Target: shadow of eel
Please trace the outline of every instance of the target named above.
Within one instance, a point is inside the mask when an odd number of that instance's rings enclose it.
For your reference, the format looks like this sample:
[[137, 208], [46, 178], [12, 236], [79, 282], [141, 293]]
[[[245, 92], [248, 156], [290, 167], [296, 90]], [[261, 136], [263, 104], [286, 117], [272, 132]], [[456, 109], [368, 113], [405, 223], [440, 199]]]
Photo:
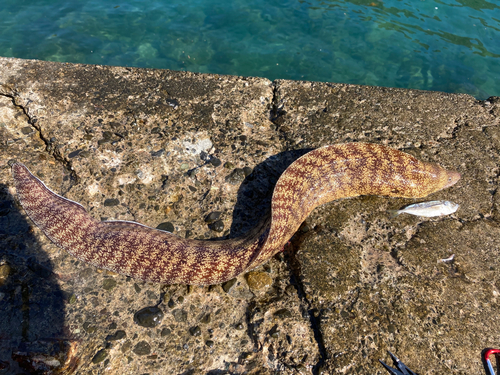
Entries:
[[139, 223], [124, 221], [99, 221], [90, 216], [83, 206], [56, 194], [49, 189], [22, 164], [17, 162], [12, 163], [11, 168], [20, 203], [30, 218], [52, 242], [77, 258], [94, 266], [112, 271], [145, 281], [172, 284], [208, 285], [221, 283], [262, 264], [279, 252], [314, 208], [325, 203], [338, 199], [363, 195], [373, 195], [412, 198], [421, 198], [439, 190], [452, 186], [460, 179], [460, 173], [447, 170], [437, 164], [421, 162], [409, 154], [377, 144], [363, 143], [348, 143], [322, 147], [309, 152], [292, 163], [279, 178], [273, 192], [270, 216], [260, 222], [255, 229], [241, 237], [218, 241], [206, 241], [180, 238], [168, 232], [148, 227]]

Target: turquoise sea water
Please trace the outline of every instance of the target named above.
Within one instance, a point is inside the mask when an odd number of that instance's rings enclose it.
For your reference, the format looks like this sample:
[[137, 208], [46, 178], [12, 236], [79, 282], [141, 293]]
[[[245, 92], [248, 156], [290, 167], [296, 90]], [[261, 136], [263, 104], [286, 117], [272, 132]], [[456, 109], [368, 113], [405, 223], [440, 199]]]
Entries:
[[472, 0], [179, 0], [73, 0], [0, 0], [0, 56], [95, 64], [160, 68], [199, 72], [324, 81], [468, 93], [481, 99], [494, 95], [500, 96], [500, 1]]

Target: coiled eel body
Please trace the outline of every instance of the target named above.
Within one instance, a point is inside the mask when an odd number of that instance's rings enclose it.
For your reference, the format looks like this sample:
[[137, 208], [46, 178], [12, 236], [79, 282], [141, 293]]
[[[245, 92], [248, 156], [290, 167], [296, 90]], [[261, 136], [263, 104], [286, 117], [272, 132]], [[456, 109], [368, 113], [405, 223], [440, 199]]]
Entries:
[[56, 194], [49, 189], [21, 163], [13, 163], [11, 167], [19, 200], [30, 219], [57, 245], [79, 259], [92, 265], [142, 280], [159, 283], [205, 285], [221, 283], [264, 263], [281, 250], [312, 210], [320, 205], [337, 199], [362, 195], [375, 195], [414, 198], [420, 198], [454, 184], [460, 179], [460, 173], [446, 170], [437, 164], [420, 162], [409, 154], [381, 145], [366, 143], [348, 143], [323, 147], [305, 154], [290, 165], [280, 177], [273, 191], [270, 216], [243, 237], [218, 241], [205, 241], [180, 238], [170, 233], [132, 222], [122, 221], [109, 221], [101, 222], [91, 217], [81, 205]]

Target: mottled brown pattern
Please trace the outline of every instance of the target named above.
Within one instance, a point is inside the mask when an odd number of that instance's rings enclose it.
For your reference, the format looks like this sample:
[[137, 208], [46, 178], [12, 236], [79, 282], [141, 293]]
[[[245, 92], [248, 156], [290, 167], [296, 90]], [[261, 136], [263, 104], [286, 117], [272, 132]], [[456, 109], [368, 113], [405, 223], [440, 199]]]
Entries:
[[350, 143], [323, 147], [307, 153], [289, 166], [279, 179], [273, 193], [271, 217], [263, 221], [252, 231], [241, 238], [219, 241], [204, 241], [183, 239], [172, 234], [135, 223], [122, 221], [99, 222], [90, 216], [83, 207], [52, 192], [22, 164], [16, 162], [11, 166], [19, 199], [28, 216], [54, 243], [76, 257], [97, 267], [107, 269], [142, 280], [172, 284], [193, 284], [204, 285], [221, 283], [265, 262], [282, 248], [313, 209], [322, 204], [337, 199], [362, 195], [376, 195], [419, 198], [455, 184], [461, 176], [456, 172], [448, 171], [435, 164], [420, 162], [410, 155], [381, 145], [364, 143]]

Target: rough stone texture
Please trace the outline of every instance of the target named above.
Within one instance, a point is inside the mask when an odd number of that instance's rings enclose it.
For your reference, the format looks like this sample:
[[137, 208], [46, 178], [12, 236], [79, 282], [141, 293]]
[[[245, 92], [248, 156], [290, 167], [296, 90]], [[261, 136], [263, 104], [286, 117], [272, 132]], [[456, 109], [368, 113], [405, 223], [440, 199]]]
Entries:
[[[387, 359], [388, 348], [419, 374], [465, 374], [482, 372], [480, 350], [498, 345], [500, 227], [498, 210], [500, 98], [480, 102], [465, 95], [323, 83], [281, 81], [156, 70], [64, 64], [0, 58], [0, 321], [0, 362], [12, 372], [115, 374], [283, 374], [334, 373], [383, 374], [378, 358]], [[409, 204], [411, 200], [366, 197], [337, 201], [316, 209], [284, 250], [267, 264], [226, 284], [207, 287], [166, 286], [144, 283], [88, 266], [56, 247], [31, 223], [17, 203], [7, 161], [15, 159], [23, 162], [53, 190], [84, 205], [95, 218], [134, 220], [153, 227], [163, 224], [179, 236], [204, 239], [236, 236], [255, 226], [269, 205], [273, 185], [286, 166], [308, 149], [348, 141], [367, 141], [385, 144], [460, 171], [464, 177], [457, 185], [430, 198], [451, 200], [462, 205], [457, 213], [449, 217], [429, 219], [402, 215], [391, 220], [385, 211]], [[161, 322], [144, 327], [134, 322], [134, 314], [148, 307], [162, 310]], [[223, 232], [214, 231], [206, 217], [219, 211]], [[440, 262], [455, 253], [453, 262]]]

